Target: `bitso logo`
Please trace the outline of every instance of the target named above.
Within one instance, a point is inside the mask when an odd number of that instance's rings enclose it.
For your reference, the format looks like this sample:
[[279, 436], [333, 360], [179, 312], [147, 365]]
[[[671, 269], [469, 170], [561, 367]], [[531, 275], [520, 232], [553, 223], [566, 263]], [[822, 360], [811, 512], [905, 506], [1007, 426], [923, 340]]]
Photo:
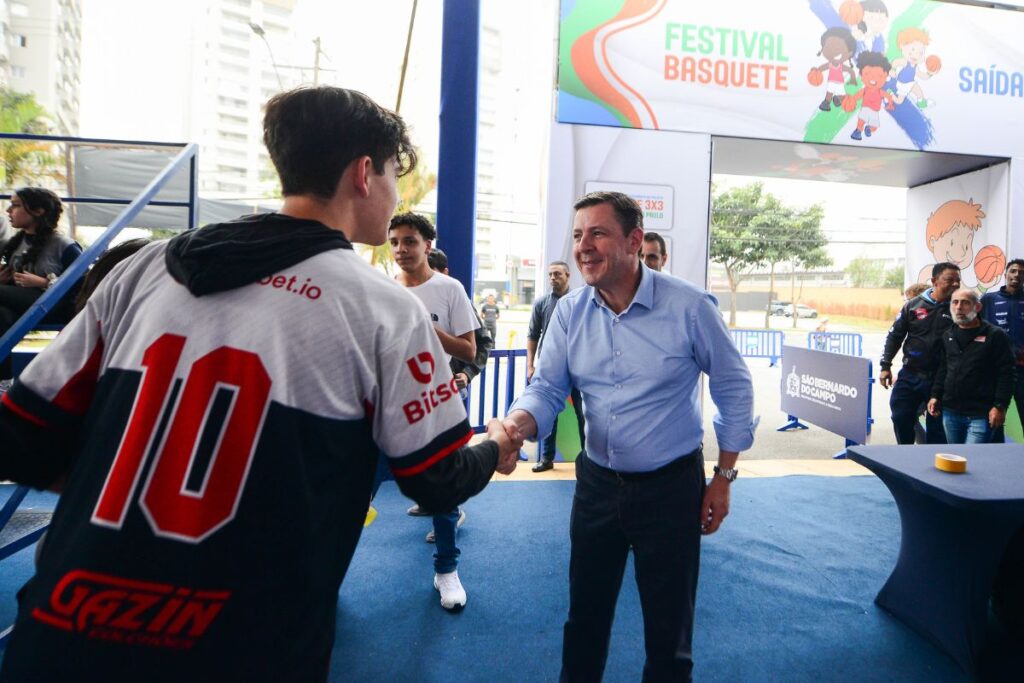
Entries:
[[429, 384], [432, 379], [435, 366], [434, 360], [432, 354], [428, 352], [420, 352], [416, 357], [407, 359], [406, 363], [414, 379], [420, 383], [425, 384]]
[[230, 597], [230, 591], [210, 591], [128, 579], [82, 570], [73, 570], [65, 575], [56, 585], [50, 597], [49, 609], [35, 608], [31, 614], [37, 621], [65, 631], [82, 633], [89, 638], [125, 644], [176, 649], [191, 649], [212, 623]]

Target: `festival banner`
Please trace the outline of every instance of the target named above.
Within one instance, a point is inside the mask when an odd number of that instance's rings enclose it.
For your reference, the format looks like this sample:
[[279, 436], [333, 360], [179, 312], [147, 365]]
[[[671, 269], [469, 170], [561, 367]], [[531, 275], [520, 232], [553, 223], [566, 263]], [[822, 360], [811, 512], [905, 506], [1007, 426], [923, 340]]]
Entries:
[[925, 0], [809, 0], [805, 2], [765, 2], [761, 0], [718, 0], [712, 3], [683, 0], [561, 0], [557, 121], [564, 123], [681, 131], [727, 136], [1013, 157], [1024, 156], [1024, 140], [1016, 127], [1024, 107], [1024, 13]]

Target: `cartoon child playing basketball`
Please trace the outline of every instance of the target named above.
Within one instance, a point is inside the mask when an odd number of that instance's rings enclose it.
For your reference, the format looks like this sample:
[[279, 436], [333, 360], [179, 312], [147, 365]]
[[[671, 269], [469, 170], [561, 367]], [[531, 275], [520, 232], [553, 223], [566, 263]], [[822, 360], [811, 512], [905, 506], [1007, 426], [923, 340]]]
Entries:
[[861, 53], [857, 58], [857, 64], [863, 86], [856, 94], [846, 96], [843, 102], [843, 109], [848, 112], [853, 112], [858, 100], [863, 100], [860, 109], [856, 128], [850, 137], [855, 140], [861, 140], [863, 136], [870, 137], [880, 124], [880, 113], [882, 101], [885, 100], [887, 111], [894, 109], [894, 97], [890, 92], [883, 90], [887, 80], [891, 65], [884, 55], [870, 51]]
[[[950, 200], [944, 203], [930, 215], [926, 225], [926, 244], [936, 263], [947, 262], [952, 263], [961, 269], [961, 278], [964, 287], [976, 287], [982, 291], [986, 291], [994, 286], [1002, 275], [1002, 267], [980, 269], [981, 264], [976, 264], [973, 273], [967, 269], [975, 259], [973, 241], [975, 234], [982, 226], [982, 220], [986, 215], [981, 206], [971, 199], [967, 201], [959, 200]], [[931, 263], [920, 272], [918, 282], [927, 282], [931, 276]], [[1002, 258], [1005, 262], [1002, 250], [992, 244], [980, 251], [993, 251], [996, 259]], [[983, 277], [988, 277], [987, 281], [983, 281]]]
[[854, 55], [856, 56], [863, 52], [870, 51], [882, 54], [886, 53], [886, 38], [890, 21], [887, 7], [882, 0], [844, 0], [839, 9], [839, 14], [841, 18], [850, 28], [852, 34], [856, 41]]
[[824, 57], [826, 61], [818, 67], [812, 67], [808, 75], [809, 82], [815, 87], [821, 85], [823, 78], [823, 73], [827, 72], [827, 83], [825, 96], [819, 107], [820, 111], [830, 112], [833, 105], [840, 106], [846, 94], [845, 88], [847, 72], [851, 83], [856, 83], [856, 76], [851, 59], [856, 46], [856, 41], [848, 29], [840, 27], [831, 27], [821, 35], [821, 49], [817, 55]]
[[908, 95], [912, 95], [912, 102], [921, 109], [935, 105], [933, 101], [925, 99], [919, 81], [930, 79], [941, 67], [941, 60], [933, 54], [924, 60], [924, 55], [930, 40], [926, 32], [918, 28], [908, 28], [897, 34], [897, 43], [902, 53], [902, 57], [895, 59], [892, 64], [890, 75], [896, 79], [896, 104], [902, 104]]

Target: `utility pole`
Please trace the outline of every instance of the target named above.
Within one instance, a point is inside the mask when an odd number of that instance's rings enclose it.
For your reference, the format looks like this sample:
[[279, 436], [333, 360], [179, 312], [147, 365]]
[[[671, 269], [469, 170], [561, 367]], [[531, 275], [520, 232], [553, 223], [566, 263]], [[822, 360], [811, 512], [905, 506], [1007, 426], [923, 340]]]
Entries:
[[319, 84], [320, 62], [320, 57], [322, 53], [321, 46], [321, 39], [318, 35], [313, 41], [315, 48], [313, 72], [313, 83], [314, 87]]
[[410, 16], [409, 25], [400, 76], [400, 80], [397, 97], [395, 112], [399, 114], [403, 94], [405, 78], [407, 70], [409, 55], [417, 8], [418, 0], [413, 0]]

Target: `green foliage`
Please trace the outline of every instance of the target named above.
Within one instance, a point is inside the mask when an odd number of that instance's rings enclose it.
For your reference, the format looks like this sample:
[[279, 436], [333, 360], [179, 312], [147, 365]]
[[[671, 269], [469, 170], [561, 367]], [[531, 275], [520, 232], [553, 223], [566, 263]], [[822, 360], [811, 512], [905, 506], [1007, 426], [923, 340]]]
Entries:
[[883, 286], [887, 288], [895, 288], [902, 291], [905, 278], [905, 268], [902, 266], [895, 266], [886, 271], [884, 279]]
[[[63, 174], [57, 170], [57, 157], [53, 144], [29, 140], [2, 140], [0, 144], [0, 186], [10, 188], [22, 185], [34, 185], [45, 179], [63, 180]], [[50, 130], [47, 113], [32, 94], [16, 92], [7, 88], [0, 88], [0, 132], [11, 133], [48, 134]]]
[[[758, 182], [716, 193], [713, 200], [710, 251], [710, 260], [725, 267], [731, 291], [735, 293], [742, 279], [754, 269], [768, 267], [771, 271], [773, 288], [775, 267], [778, 263], [791, 262], [794, 268], [812, 269], [828, 266], [831, 262], [824, 248], [828, 241], [821, 229], [823, 210], [818, 204], [802, 210], [784, 205], [778, 198], [764, 190], [763, 184]], [[736, 321], [734, 307], [731, 316], [731, 325]]]
[[858, 257], [850, 262], [845, 271], [853, 286], [857, 288], [868, 287], [876, 287], [881, 285], [885, 276], [884, 267], [880, 261], [863, 257]]

